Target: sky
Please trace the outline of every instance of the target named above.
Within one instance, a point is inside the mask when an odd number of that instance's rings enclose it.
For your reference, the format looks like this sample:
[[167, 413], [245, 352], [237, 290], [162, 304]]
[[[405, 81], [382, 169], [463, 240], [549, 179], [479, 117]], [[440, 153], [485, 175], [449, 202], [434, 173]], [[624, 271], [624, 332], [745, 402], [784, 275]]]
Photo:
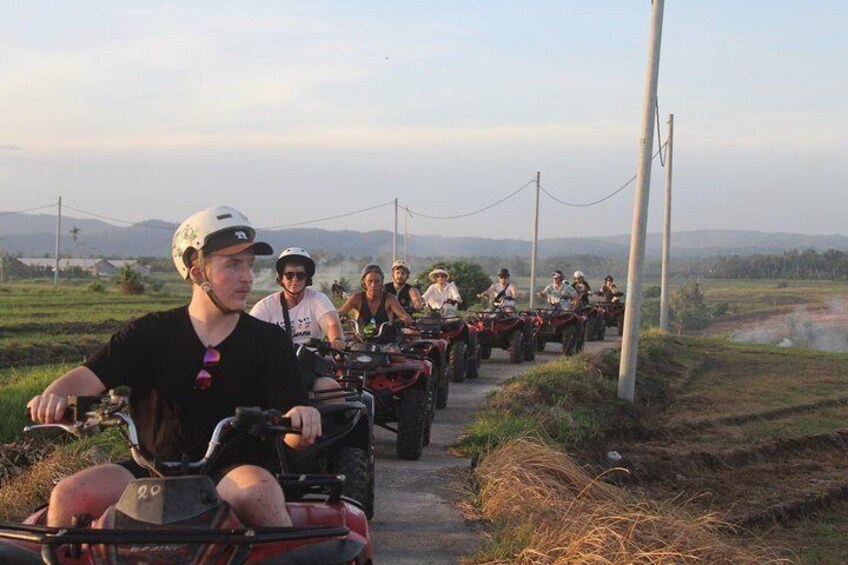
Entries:
[[[589, 203], [611, 194], [636, 175], [651, 11], [650, 1], [320, 2], [256, 1], [252, 2], [32, 1], [5, 4], [0, 28], [0, 210], [17, 211], [52, 205], [61, 195], [68, 217], [109, 217], [117, 226], [153, 218], [177, 222], [205, 206], [227, 204], [246, 212], [256, 227], [303, 225], [327, 229], [393, 229], [395, 197], [412, 215], [401, 214], [398, 228], [411, 234], [531, 238], [536, 171], [543, 189], [564, 203]], [[807, 2], [776, 0], [666, 0], [658, 87], [659, 139], [666, 141], [666, 116], [674, 113], [673, 226], [676, 230], [741, 229], [819, 234], [848, 233], [844, 220], [848, 179], [848, 4], [842, 0]], [[543, 194], [540, 203], [540, 238], [630, 233], [635, 182], [601, 204], [584, 207], [567, 206]], [[667, 170], [654, 160], [648, 231], [660, 231]]]

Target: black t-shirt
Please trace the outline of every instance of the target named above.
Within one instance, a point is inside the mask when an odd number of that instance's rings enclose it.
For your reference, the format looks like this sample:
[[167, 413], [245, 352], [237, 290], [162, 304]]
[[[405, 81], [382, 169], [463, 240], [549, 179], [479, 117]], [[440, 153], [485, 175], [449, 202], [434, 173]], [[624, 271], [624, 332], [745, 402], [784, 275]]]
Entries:
[[[215, 426], [221, 419], [233, 415], [236, 406], [259, 406], [263, 408], [277, 408], [285, 412], [294, 406], [308, 403], [293, 349], [281, 328], [241, 313], [234, 331], [215, 347], [221, 354], [219, 363], [207, 369], [212, 376], [211, 385], [206, 391], [195, 390], [195, 379], [202, 368], [206, 348], [194, 330], [186, 307], [146, 315], [130, 323], [118, 332], [84, 364], [110, 389], [125, 384], [131, 388], [130, 401], [142, 448], [167, 460], [179, 460], [181, 454], [188, 453], [192, 461], [201, 459]], [[220, 462], [266, 464], [273, 461], [269, 444], [250, 437], [231, 447]]]
[[403, 290], [402, 288], [400, 292], [397, 291], [393, 283], [386, 283], [385, 288], [386, 292], [396, 296], [402, 307], [408, 312], [413, 311], [412, 306], [412, 300], [410, 294], [410, 285], [404, 284]]

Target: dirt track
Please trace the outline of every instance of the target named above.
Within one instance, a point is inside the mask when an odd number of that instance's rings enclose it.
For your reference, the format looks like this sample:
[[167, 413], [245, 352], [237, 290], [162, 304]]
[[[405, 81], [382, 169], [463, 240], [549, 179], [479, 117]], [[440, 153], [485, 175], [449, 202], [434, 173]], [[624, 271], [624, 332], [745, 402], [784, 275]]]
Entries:
[[[505, 380], [526, 370], [529, 364], [513, 365], [508, 363], [506, 351], [493, 351], [491, 359], [483, 362], [479, 378], [461, 383], [451, 383], [448, 408], [438, 411], [433, 426], [431, 443], [419, 461], [400, 461], [395, 455], [395, 435], [385, 430], [377, 429], [376, 512], [371, 523], [376, 563], [401, 564], [437, 564], [456, 563], [459, 557], [473, 553], [482, 536], [466, 524], [456, 503], [462, 495], [463, 481], [471, 460], [451, 456], [446, 449], [457, 440], [487, 394]], [[586, 352], [620, 346], [620, 338], [611, 335], [605, 342], [586, 343]], [[537, 355], [537, 363], [553, 359], [560, 354], [550, 343], [547, 352]]]

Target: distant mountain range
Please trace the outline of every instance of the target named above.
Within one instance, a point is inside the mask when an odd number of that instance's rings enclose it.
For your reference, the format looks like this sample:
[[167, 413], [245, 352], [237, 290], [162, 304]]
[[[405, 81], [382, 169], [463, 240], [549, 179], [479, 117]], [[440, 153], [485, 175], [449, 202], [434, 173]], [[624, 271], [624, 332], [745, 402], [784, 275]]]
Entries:
[[[147, 256], [168, 257], [171, 238], [177, 224], [156, 220], [145, 221], [138, 225], [119, 227], [99, 220], [62, 217], [61, 250], [74, 256], [133, 257]], [[836, 250], [848, 251], [848, 237], [840, 235], [812, 235], [732, 230], [701, 230], [673, 233], [672, 253], [680, 258], [719, 255], [779, 254], [792, 249]], [[294, 244], [312, 250], [322, 250], [352, 257], [386, 256], [391, 254], [391, 233], [387, 231], [360, 232], [348, 230], [299, 229], [261, 230], [259, 236], [278, 250]], [[529, 255], [532, 242], [525, 240], [415, 235], [408, 244], [410, 255], [416, 257], [504, 257]], [[7, 253], [32, 257], [51, 256], [55, 247], [56, 217], [40, 214], [6, 214], [0, 213], [0, 244]], [[629, 234], [616, 236], [555, 238], [539, 240], [539, 254], [541, 258], [560, 256], [587, 255], [607, 257], [626, 257], [629, 251]], [[646, 250], [649, 256], [658, 257], [661, 251], [661, 234], [648, 234]], [[78, 227], [76, 242], [70, 231]], [[402, 235], [399, 242], [399, 251], [403, 249]]]

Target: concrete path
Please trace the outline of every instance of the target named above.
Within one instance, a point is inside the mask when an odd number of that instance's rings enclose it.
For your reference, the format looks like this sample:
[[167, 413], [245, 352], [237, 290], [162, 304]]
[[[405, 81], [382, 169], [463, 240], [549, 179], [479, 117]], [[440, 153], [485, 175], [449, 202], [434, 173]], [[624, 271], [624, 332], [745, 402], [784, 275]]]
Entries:
[[[456, 564], [460, 557], [472, 554], [480, 542], [481, 535], [467, 526], [456, 502], [463, 496], [464, 480], [471, 460], [451, 456], [446, 449], [456, 442], [488, 393], [505, 380], [526, 370], [529, 364], [509, 365], [506, 351], [496, 350], [481, 367], [479, 378], [461, 383], [451, 383], [447, 409], [437, 411], [432, 430], [431, 442], [419, 461], [402, 461], [396, 457], [394, 433], [377, 428], [376, 510], [371, 523], [375, 563], [396, 565]], [[620, 346], [620, 338], [611, 336], [604, 342], [586, 342], [586, 352]], [[536, 364], [557, 358], [560, 349], [549, 343], [547, 352], [537, 355]]]

